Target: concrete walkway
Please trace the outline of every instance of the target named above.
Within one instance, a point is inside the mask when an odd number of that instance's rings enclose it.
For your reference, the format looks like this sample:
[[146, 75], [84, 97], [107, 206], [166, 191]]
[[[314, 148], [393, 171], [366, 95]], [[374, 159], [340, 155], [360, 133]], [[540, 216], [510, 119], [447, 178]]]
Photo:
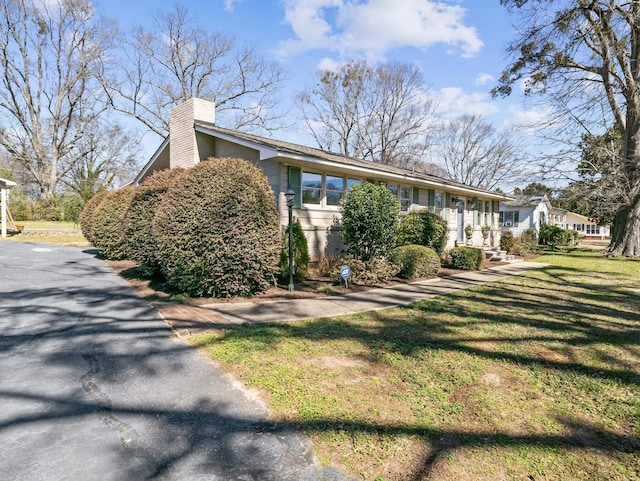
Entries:
[[187, 335], [195, 331], [227, 324], [274, 322], [287, 321], [336, 316], [361, 312], [379, 310], [403, 305], [477, 285], [502, 279], [546, 266], [547, 264], [532, 262], [519, 262], [497, 266], [481, 271], [470, 271], [446, 277], [440, 277], [410, 284], [404, 284], [338, 296], [289, 300], [268, 301], [261, 303], [244, 302], [240, 303], [214, 303], [198, 307], [186, 306], [155, 306], [160, 314], [182, 335]]

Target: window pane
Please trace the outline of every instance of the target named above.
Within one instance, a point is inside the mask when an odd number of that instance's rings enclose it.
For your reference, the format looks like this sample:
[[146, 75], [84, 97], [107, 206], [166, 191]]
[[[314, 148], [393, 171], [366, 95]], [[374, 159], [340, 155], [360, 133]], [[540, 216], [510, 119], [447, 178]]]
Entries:
[[343, 177], [339, 177], [331, 176], [327, 175], [329, 176], [326, 176], [326, 188], [327, 190], [331, 190], [344, 191], [344, 189], [345, 181]]
[[320, 204], [320, 195], [321, 189], [307, 189], [303, 188], [302, 193], [302, 199], [303, 203], [314, 204]]
[[348, 190], [354, 185], [360, 184], [363, 182], [359, 179], [354, 179], [350, 178], [348, 179], [347, 180], [347, 190]]
[[408, 210], [408, 208], [411, 204], [411, 188], [409, 187], [404, 187], [404, 186], [400, 188], [400, 196], [401, 210], [404, 211]]
[[397, 196], [398, 192], [398, 186], [393, 184], [391, 184], [387, 185], [387, 187], [393, 194]]
[[303, 172], [302, 177], [302, 187], [309, 187], [322, 188], [322, 175], [320, 174], [305, 172]]
[[343, 196], [343, 192], [331, 191], [327, 191], [326, 194], [326, 201], [327, 205], [340, 205], [340, 202]]
[[442, 207], [442, 193], [440, 192], [435, 192], [434, 197], [434, 201], [435, 209], [441, 209]]

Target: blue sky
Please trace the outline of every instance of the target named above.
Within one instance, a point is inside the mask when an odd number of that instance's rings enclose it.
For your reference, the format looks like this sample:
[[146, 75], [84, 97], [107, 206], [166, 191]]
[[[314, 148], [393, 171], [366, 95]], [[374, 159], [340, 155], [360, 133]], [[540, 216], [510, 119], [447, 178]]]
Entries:
[[[509, 60], [504, 55], [505, 44], [513, 37], [512, 19], [497, 0], [210, 0], [179, 2], [188, 8], [194, 19], [201, 27], [233, 36], [239, 44], [247, 43], [254, 46], [262, 56], [280, 63], [288, 78], [283, 100], [287, 102], [306, 85], [312, 85], [316, 69], [357, 58], [375, 61], [394, 60], [416, 64], [439, 101], [439, 116], [453, 118], [465, 113], [485, 115], [498, 129], [526, 124], [539, 118], [539, 112], [525, 109], [517, 93], [508, 99], [492, 99], [489, 92]], [[171, 10], [175, 2], [167, 0], [97, 0], [97, 11], [108, 17], [116, 19], [125, 31], [135, 25], [146, 25], [158, 9]], [[279, 133], [280, 138], [306, 143], [302, 132]]]

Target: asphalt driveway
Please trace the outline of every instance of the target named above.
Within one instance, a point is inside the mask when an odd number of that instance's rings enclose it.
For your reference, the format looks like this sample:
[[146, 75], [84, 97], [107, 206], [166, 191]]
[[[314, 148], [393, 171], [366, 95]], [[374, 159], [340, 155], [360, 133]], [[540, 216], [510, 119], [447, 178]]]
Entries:
[[165, 323], [110, 268], [85, 249], [0, 241], [0, 478], [4, 480], [165, 480], [343, 480], [343, 475], [331, 468], [321, 468], [313, 461], [308, 440], [290, 428], [269, 423], [264, 406], [193, 349], [172, 337]]

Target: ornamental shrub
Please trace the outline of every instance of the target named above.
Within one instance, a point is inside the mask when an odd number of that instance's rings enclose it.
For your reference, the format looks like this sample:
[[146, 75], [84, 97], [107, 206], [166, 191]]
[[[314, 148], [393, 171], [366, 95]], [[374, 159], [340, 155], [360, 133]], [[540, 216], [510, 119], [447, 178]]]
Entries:
[[512, 250], [514, 242], [514, 237], [512, 232], [510, 231], [504, 231], [501, 233], [500, 244], [500, 250], [507, 251], [505, 252], [509, 252]]
[[366, 262], [376, 257], [383, 257], [391, 251], [395, 245], [400, 209], [400, 203], [396, 196], [383, 185], [366, 182], [362, 184], [352, 186], [341, 207], [342, 219], [342, 239], [349, 254]]
[[[310, 258], [306, 236], [305, 236], [300, 222], [297, 220], [292, 224], [293, 250], [293, 279], [298, 282], [304, 279], [308, 273]], [[289, 277], [289, 251], [288, 253], [289, 234], [288, 227], [285, 227], [285, 230], [280, 258], [280, 277], [282, 282], [288, 283]]]
[[442, 254], [447, 241], [448, 233], [448, 226], [446, 220], [434, 213], [426, 211], [419, 211], [406, 214], [401, 218], [398, 229], [398, 233], [397, 244], [401, 246], [414, 244], [421, 245], [431, 248], [438, 254]]
[[400, 266], [386, 258], [380, 257], [376, 257], [366, 261], [349, 256], [334, 258], [334, 264], [329, 276], [335, 284], [344, 282], [340, 274], [340, 267], [347, 264], [351, 269], [350, 283], [361, 285], [376, 285], [390, 280], [398, 274], [400, 270]]
[[162, 272], [167, 278], [169, 285], [181, 292], [194, 296], [214, 296], [218, 297], [249, 296], [274, 284], [277, 273], [281, 244], [278, 215], [274, 200], [274, 195], [262, 170], [244, 159], [218, 158], [202, 162], [185, 171], [166, 193], [157, 209], [150, 228], [156, 243]]
[[125, 259], [127, 242], [123, 226], [125, 216], [132, 198], [135, 192], [135, 187], [129, 186], [117, 190], [108, 192], [93, 212], [92, 228], [92, 244], [100, 251], [101, 255], [108, 259], [117, 260]]
[[485, 254], [480, 248], [466, 247], [458, 247], [452, 248], [449, 252], [452, 261], [451, 264], [453, 268], [464, 270], [478, 270], [484, 267], [486, 258]]
[[94, 246], [94, 214], [95, 210], [101, 203], [109, 192], [106, 190], [101, 190], [88, 200], [85, 204], [79, 218], [81, 228], [83, 236]]
[[441, 265], [439, 255], [431, 248], [421, 245], [404, 245], [394, 249], [391, 254], [390, 258], [393, 263], [400, 266], [400, 270], [398, 276], [405, 279], [412, 279], [420, 277], [432, 277], [437, 275]]
[[547, 245], [552, 247], [569, 245], [571, 242], [573, 237], [569, 232], [557, 226], [549, 224], [543, 224], [540, 229], [539, 242], [543, 245]]
[[151, 224], [160, 203], [171, 185], [177, 181], [184, 171], [183, 169], [166, 169], [155, 173], [138, 186], [132, 198], [124, 220], [124, 230], [127, 242], [126, 247], [127, 258], [137, 263], [150, 274], [158, 272], [160, 267], [155, 239], [151, 233]]

